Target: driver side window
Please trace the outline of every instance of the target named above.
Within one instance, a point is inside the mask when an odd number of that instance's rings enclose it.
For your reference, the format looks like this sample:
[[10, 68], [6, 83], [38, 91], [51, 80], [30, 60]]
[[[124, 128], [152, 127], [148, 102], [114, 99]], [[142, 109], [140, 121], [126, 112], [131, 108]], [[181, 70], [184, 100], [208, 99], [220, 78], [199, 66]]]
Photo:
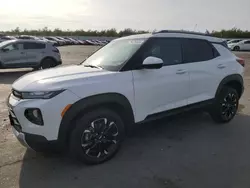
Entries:
[[5, 51], [9, 51], [18, 50], [19, 49], [17, 44], [15, 43], [11, 43], [13, 44], [10, 44], [4, 47], [3, 50]]
[[156, 57], [162, 59], [164, 63], [163, 62], [163, 66], [173, 65], [182, 63], [182, 55], [181, 40], [176, 38], [154, 38], [149, 44], [145, 53], [143, 53], [143, 60], [150, 56]]

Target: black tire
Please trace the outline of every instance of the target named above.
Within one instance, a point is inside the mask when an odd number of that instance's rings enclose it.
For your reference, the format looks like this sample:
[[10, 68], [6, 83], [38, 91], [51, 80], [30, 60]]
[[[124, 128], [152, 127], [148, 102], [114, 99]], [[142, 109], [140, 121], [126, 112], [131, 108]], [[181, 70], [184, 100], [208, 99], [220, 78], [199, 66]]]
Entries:
[[215, 102], [210, 110], [210, 114], [213, 120], [218, 123], [227, 123], [231, 121], [233, 119], [237, 112], [239, 103], [239, 95], [235, 89], [230, 87], [224, 87], [218, 95], [215, 100]]
[[111, 110], [105, 108], [101, 108], [88, 112], [80, 117], [76, 121], [76, 127], [72, 132], [70, 136], [70, 154], [75, 158], [87, 164], [99, 164], [104, 162], [112, 158], [118, 151], [120, 149], [121, 143], [124, 138], [125, 133], [124, 128], [124, 124], [120, 116]]
[[232, 49], [235, 51], [240, 51], [240, 47], [238, 46], [236, 46]]
[[51, 58], [47, 58], [43, 60], [42, 61], [40, 65], [40, 68], [38, 69], [46, 69], [51, 68], [56, 66], [56, 62], [52, 59]]

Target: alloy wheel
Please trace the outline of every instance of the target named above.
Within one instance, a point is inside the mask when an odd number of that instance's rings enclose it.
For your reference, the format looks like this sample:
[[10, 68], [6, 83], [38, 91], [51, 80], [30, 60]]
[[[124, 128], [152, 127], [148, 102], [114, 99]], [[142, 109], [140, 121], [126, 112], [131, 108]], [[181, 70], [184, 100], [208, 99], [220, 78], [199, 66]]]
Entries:
[[228, 93], [224, 98], [221, 104], [221, 114], [223, 118], [223, 119], [228, 120], [232, 119], [233, 116], [234, 118], [235, 113], [236, 115], [238, 105], [238, 101], [237, 97], [235, 93]]
[[82, 148], [86, 155], [92, 158], [105, 158], [112, 154], [116, 149], [119, 141], [119, 134], [117, 126], [115, 122], [106, 118], [100, 118], [91, 122], [89, 126], [86, 128], [82, 134], [81, 139], [81, 144]]

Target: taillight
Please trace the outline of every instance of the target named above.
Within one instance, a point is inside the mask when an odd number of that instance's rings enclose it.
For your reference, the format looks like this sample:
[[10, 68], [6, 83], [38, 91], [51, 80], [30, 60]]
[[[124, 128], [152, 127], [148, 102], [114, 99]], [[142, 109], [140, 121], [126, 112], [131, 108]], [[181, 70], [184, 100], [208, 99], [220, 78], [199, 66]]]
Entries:
[[58, 53], [59, 53], [59, 51], [55, 46], [55, 49], [54, 47], [52, 51]]
[[245, 65], [245, 60], [240, 58], [237, 58], [236, 61], [244, 67]]

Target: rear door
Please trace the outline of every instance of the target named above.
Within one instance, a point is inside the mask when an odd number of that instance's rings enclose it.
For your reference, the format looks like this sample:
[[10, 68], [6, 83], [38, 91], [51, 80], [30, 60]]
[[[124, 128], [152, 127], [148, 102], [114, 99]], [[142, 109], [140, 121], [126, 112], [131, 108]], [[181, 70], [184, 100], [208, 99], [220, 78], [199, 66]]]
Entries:
[[45, 43], [31, 42], [25, 42], [23, 46], [24, 48], [24, 50], [26, 54], [27, 59], [27, 63], [31, 66], [37, 66], [40, 62], [44, 56], [45, 52], [46, 45]]
[[183, 49], [183, 54], [184, 62], [189, 65], [190, 85], [190, 90], [188, 100], [188, 104], [192, 104], [209, 100], [214, 98], [215, 93], [220, 82], [225, 76], [227, 67], [227, 62], [225, 62], [223, 58], [222, 60], [218, 52], [212, 44], [205, 40], [197, 39], [182, 39]]

